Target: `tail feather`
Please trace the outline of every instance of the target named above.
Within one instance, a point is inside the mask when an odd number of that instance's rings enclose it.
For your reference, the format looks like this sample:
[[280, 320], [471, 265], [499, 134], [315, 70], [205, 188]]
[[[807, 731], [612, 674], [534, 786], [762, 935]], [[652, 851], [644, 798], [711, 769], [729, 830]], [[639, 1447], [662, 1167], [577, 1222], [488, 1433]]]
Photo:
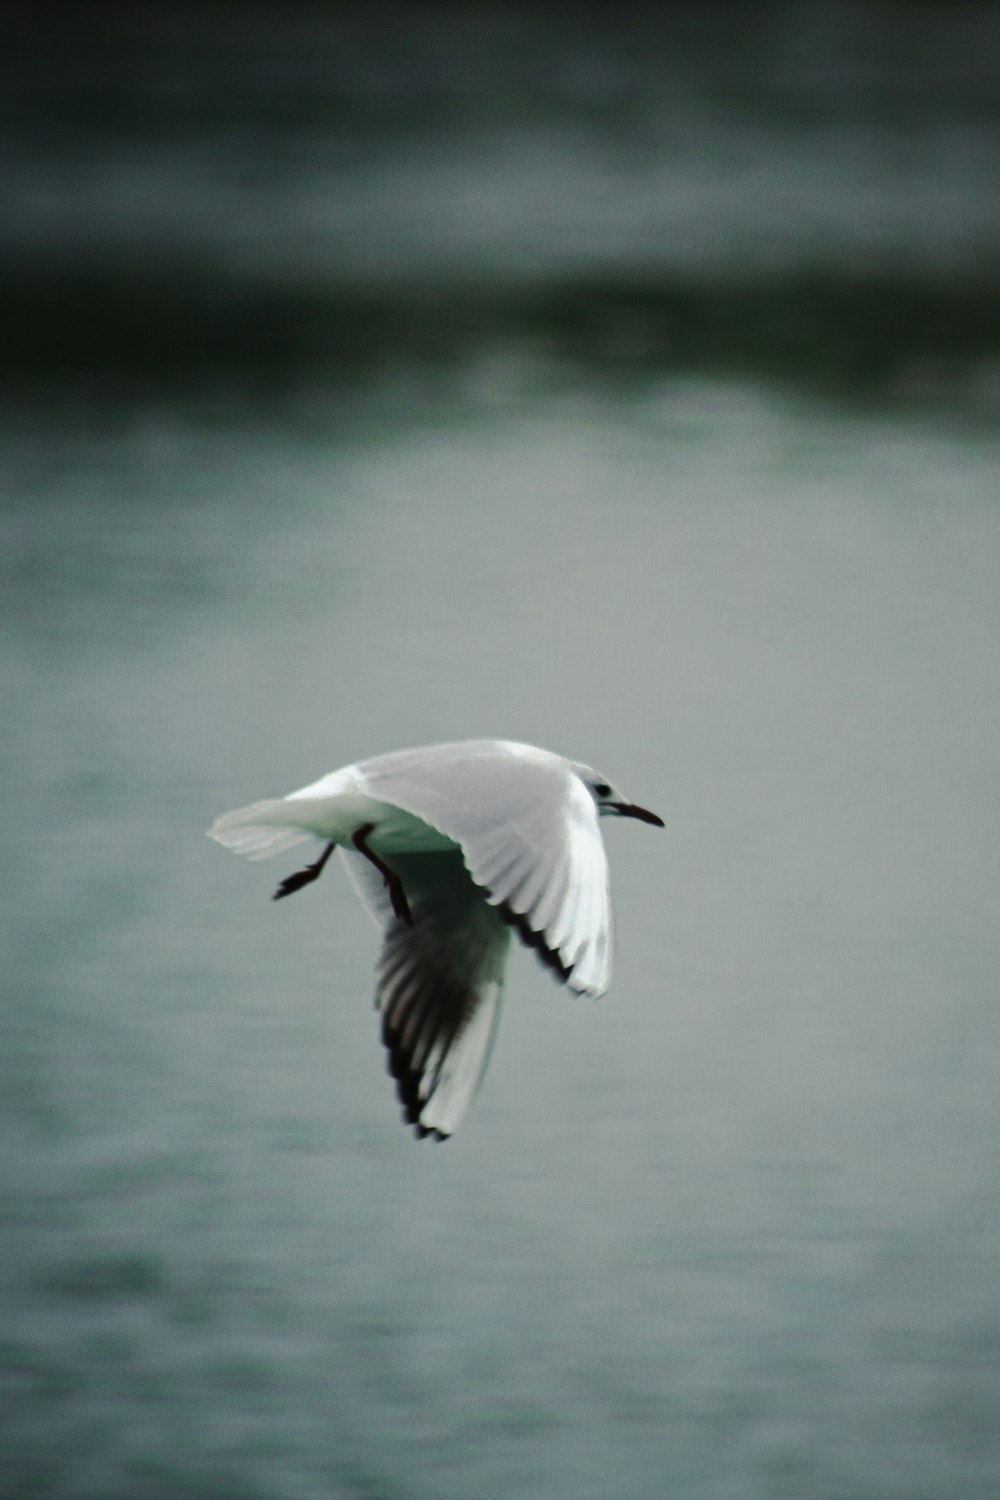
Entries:
[[220, 815], [208, 831], [208, 835], [224, 847], [251, 860], [259, 860], [284, 851], [316, 835], [310, 830], [299, 826], [288, 826], [295, 816], [294, 806], [290, 807], [288, 799], [268, 799]]

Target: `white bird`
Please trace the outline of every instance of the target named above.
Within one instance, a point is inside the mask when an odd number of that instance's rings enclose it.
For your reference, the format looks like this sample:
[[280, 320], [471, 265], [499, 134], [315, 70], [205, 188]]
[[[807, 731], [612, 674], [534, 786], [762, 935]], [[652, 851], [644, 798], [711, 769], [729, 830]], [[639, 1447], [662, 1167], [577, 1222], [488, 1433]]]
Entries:
[[273, 898], [288, 896], [317, 878], [337, 846], [361, 899], [385, 933], [376, 973], [376, 1006], [382, 1017], [382, 1037], [407, 1122], [419, 1137], [448, 1138], [467, 1111], [485, 1071], [497, 1026], [511, 928], [573, 992], [597, 998], [607, 990], [611, 973], [611, 911], [608, 868], [597, 819], [603, 815], [630, 816], [662, 828], [661, 818], [627, 800], [593, 768], [535, 747], [510, 741], [483, 739], [398, 751], [350, 765], [280, 799], [260, 801], [220, 816], [208, 832], [218, 843], [254, 861], [288, 849], [312, 835], [327, 842], [318, 860], [283, 880]]

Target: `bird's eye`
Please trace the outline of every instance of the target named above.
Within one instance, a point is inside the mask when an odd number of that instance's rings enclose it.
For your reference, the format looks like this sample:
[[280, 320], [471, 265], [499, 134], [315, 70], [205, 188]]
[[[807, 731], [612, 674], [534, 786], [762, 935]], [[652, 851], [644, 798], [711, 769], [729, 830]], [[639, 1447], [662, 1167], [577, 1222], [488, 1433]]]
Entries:
[[606, 782], [599, 782], [594, 784], [592, 789], [595, 795], [602, 799], [611, 795], [612, 789]]

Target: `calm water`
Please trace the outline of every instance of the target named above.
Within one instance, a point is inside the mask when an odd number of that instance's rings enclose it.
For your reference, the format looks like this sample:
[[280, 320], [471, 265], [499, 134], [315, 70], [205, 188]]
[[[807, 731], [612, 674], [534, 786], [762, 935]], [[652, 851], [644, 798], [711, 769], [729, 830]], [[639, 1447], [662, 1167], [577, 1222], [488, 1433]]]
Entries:
[[[489, 259], [474, 235], [425, 243], [430, 280], [383, 287], [343, 346], [228, 347], [224, 368], [179, 314], [201, 306], [188, 265], [143, 328], [181, 327], [168, 382], [126, 329], [103, 353], [68, 338], [39, 367], [9, 349], [1, 462], [6, 923], [0, 1494], [4, 1496], [392, 1500], [583, 1496], [583, 1500], [987, 1500], [1000, 1488], [998, 865], [1000, 453], [988, 332], [956, 348], [927, 307], [951, 294], [958, 221], [920, 193], [930, 149], [986, 117], [976, 49], [943, 47], [941, 29], [892, 49], [882, 12], [859, 6], [843, 33], [795, 52], [794, 7], [763, 49], [770, 99], [862, 97], [835, 129], [820, 111], [771, 123], [788, 171], [825, 143], [829, 261], [850, 260], [843, 132], [870, 161], [900, 146], [896, 204], [920, 274], [903, 288], [929, 354], [860, 319], [835, 343], [840, 270], [808, 294], [783, 272], [768, 293], [807, 318], [791, 369], [747, 338], [730, 360], [691, 292], [715, 365], [683, 360], [663, 332], [679, 283], [630, 281], [649, 214], [676, 201], [634, 143], [630, 84], [663, 130], [642, 47], [553, 44], [514, 89], [512, 56], [470, 139], [457, 64], [433, 73], [428, 51], [385, 84], [388, 51], [354, 32], [354, 88], [306, 89], [315, 55], [296, 37], [272, 57], [271, 115], [198, 93], [230, 45], [180, 47], [130, 85], [153, 119], [193, 120], [186, 143], [123, 129], [139, 107], [126, 89], [89, 128], [78, 167], [121, 211], [103, 235], [48, 190], [68, 137], [27, 118], [5, 147], [7, 180], [37, 184], [17, 233], [54, 225], [67, 262], [41, 269], [59, 287], [83, 232], [111, 287], [132, 187], [169, 162], [178, 187], [169, 224], [156, 194], [144, 230], [174, 257], [197, 239], [205, 166], [242, 127], [296, 169], [232, 179], [262, 215], [239, 230], [266, 261], [285, 330], [302, 316], [293, 250], [264, 236], [294, 201], [334, 218], [321, 173], [349, 172], [369, 224], [393, 240], [386, 169], [419, 164], [427, 225], [461, 220], [456, 163], [482, 191], [489, 160], [523, 188], [530, 130], [583, 162], [568, 103], [632, 166], [631, 220], [557, 196], [566, 179], [551, 154], [536, 160], [543, 255], [496, 249], [507, 301], [471, 293], [464, 271]], [[595, 762], [668, 824], [608, 828], [619, 942], [614, 989], [597, 1006], [571, 1001], [524, 952], [513, 954], [499, 1040], [481, 1097], [456, 1139], [436, 1149], [402, 1130], [370, 1003], [376, 936], [339, 874], [286, 905], [268, 899], [283, 866], [241, 864], [202, 838], [216, 813], [383, 748], [479, 733], [527, 739]], [[718, 133], [688, 140], [704, 174], [704, 262], [710, 260], [726, 141], [740, 164], [731, 54], [690, 39], [689, 89]], [[577, 284], [559, 280], [575, 216], [629, 291], [625, 370], [609, 371]], [[946, 184], [975, 244], [995, 244], [978, 155]], [[93, 78], [30, 42], [65, 110], [93, 105]], [[364, 302], [346, 249], [325, 310]], [[769, 243], [798, 266], [805, 252], [777, 207]], [[473, 63], [511, 34], [478, 30], [462, 42]], [[428, 353], [450, 286], [465, 310]], [[823, 388], [827, 355], [852, 377], [836, 397]], [[13, 257], [7, 296], [42, 272]], [[373, 101], [392, 100], [398, 116], [378, 134]], [[919, 110], [906, 80], [939, 81]], [[553, 274], [569, 304], [537, 300]]]

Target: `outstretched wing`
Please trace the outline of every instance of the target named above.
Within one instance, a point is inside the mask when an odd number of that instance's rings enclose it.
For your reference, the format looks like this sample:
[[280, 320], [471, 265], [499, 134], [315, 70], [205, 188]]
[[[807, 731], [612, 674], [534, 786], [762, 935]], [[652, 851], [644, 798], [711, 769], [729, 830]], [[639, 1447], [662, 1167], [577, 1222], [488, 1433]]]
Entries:
[[594, 801], [578, 776], [561, 760], [496, 741], [481, 741], [417, 752], [400, 752], [362, 763], [358, 770], [371, 795], [402, 808], [458, 842], [473, 882], [484, 892], [487, 900], [573, 991], [596, 997], [605, 992], [610, 981], [612, 954], [611, 908], [607, 862]]
[[344, 847], [339, 852], [363, 901], [384, 929], [384, 941], [376, 972], [376, 1005], [382, 1017], [382, 1036], [406, 1120], [421, 1135], [443, 1139], [452, 1134], [471, 1103], [486, 1069], [497, 1025], [509, 934], [495, 909], [485, 903], [465, 867], [459, 851], [392, 856], [392, 867], [402, 880], [414, 925], [395, 919], [381, 876], [365, 857]]

